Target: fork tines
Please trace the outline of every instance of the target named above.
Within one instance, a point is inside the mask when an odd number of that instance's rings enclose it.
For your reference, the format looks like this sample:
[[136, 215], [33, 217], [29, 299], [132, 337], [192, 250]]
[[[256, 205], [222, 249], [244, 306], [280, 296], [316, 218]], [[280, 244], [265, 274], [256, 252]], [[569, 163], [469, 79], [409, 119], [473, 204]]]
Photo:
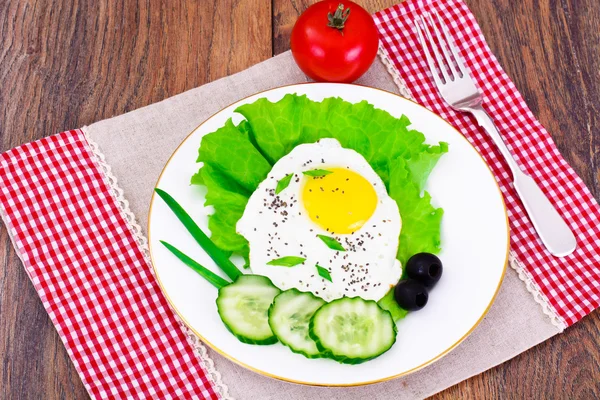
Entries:
[[[442, 21], [439, 15], [435, 13], [427, 13], [422, 16], [417, 16], [414, 21], [415, 26], [428, 63], [435, 80], [438, 85], [442, 85], [456, 79], [462, 78], [468, 74], [465, 66], [462, 61], [455, 44], [446, 26]], [[432, 15], [435, 15], [435, 21]], [[440, 33], [440, 27], [443, 34]]]

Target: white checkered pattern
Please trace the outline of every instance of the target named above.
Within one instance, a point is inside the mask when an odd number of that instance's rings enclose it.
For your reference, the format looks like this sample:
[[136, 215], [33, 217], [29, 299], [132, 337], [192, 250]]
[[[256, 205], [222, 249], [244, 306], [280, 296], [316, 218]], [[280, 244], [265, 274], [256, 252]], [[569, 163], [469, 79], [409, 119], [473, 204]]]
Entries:
[[23, 264], [60, 336], [89, 394], [95, 399], [118, 398], [144, 399], [153, 398], [217, 399], [215, 392], [200, 364], [196, 354], [171, 311], [133, 234], [129, 228], [82, 132], [73, 130], [18, 147], [0, 155], [0, 208]]
[[[530, 111], [525, 102], [488, 47], [473, 15], [462, 0], [410, 0], [378, 13], [374, 15], [379, 31], [383, 47], [416, 100], [454, 125], [479, 151], [490, 166], [499, 183], [506, 202], [511, 228], [511, 247], [557, 313], [570, 326], [600, 305], [600, 207], [580, 178], [561, 156], [551, 137]], [[548, 253], [540, 242], [512, 185], [510, 171], [491, 140], [469, 115], [453, 111], [441, 98], [431, 75], [412, 23], [415, 17], [429, 11], [436, 11], [450, 30], [470, 71], [485, 95], [485, 106], [496, 123], [508, 146], [526, 172], [536, 180], [574, 231], [578, 242], [577, 251], [565, 258], [555, 258]]]

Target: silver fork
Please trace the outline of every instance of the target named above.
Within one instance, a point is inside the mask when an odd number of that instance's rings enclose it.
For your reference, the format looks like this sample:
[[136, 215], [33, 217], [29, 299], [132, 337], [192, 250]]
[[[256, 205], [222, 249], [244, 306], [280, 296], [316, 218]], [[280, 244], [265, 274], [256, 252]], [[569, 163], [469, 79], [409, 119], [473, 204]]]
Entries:
[[[483, 96], [470, 75], [462, 60], [447, 28], [443, 23], [439, 15], [435, 14], [438, 23], [437, 26], [431, 14], [427, 14], [422, 17], [417, 17], [414, 21], [421, 44], [437, 87], [445, 101], [456, 110], [473, 114], [481, 127], [488, 133], [504, 157], [511, 170], [513, 177], [513, 184], [522, 201], [531, 221], [544, 245], [553, 256], [563, 257], [572, 253], [576, 247], [576, 239], [571, 230], [533, 179], [522, 170], [511, 154], [494, 123], [483, 107]], [[438, 28], [439, 24], [442, 34]]]

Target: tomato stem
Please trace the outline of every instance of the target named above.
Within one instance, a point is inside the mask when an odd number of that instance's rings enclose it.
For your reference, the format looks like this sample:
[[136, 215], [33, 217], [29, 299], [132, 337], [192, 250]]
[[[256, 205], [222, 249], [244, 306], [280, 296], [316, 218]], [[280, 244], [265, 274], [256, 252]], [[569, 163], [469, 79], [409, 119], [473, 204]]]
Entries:
[[328, 25], [326, 26], [342, 31], [349, 16], [350, 12], [350, 8], [344, 9], [344, 5], [340, 3], [337, 8], [334, 14], [328, 12]]

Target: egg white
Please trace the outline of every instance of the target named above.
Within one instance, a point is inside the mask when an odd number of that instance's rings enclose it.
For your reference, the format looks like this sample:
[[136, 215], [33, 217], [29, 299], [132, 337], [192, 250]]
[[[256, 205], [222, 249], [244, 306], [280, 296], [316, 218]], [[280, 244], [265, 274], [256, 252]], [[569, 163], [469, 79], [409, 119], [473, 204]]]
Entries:
[[[345, 296], [358, 296], [368, 300], [379, 300], [398, 282], [402, 271], [400, 263], [396, 260], [401, 224], [401, 219], [396, 202], [390, 198], [381, 179], [362, 156], [354, 150], [342, 148], [336, 139], [323, 139], [316, 143], [299, 145], [274, 165], [270, 173], [251, 196], [242, 217], [237, 224], [237, 231], [249, 241], [251, 273], [267, 276], [280, 289], [296, 288], [302, 291], [309, 291], [328, 301]], [[301, 195], [304, 176], [303, 171], [328, 167], [349, 168], [366, 179], [372, 184], [378, 199], [375, 212], [364, 226], [352, 234], [332, 235], [312, 222], [303, 208]], [[290, 267], [266, 265], [269, 261], [286, 256], [295, 256], [307, 258], [303, 264]], [[339, 252], [330, 249], [318, 238], [318, 234], [336, 237], [347, 251]], [[291, 173], [295, 173], [289, 186], [278, 195], [274, 193], [278, 181]], [[316, 264], [329, 270], [332, 282], [321, 277], [317, 272]]]

